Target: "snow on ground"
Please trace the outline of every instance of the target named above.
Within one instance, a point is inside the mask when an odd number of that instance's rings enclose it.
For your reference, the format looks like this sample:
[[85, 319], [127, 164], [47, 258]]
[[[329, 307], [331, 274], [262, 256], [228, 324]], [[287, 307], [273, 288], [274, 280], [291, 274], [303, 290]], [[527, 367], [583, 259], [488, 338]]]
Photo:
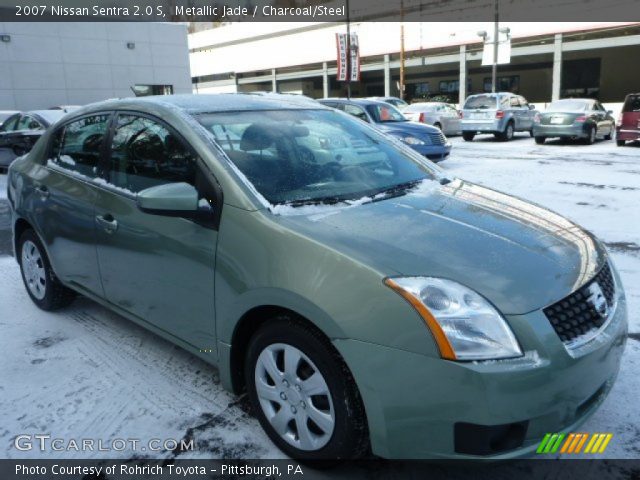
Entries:
[[[18, 458], [37, 457], [172, 457], [172, 452], [131, 451], [82, 453], [70, 452], [19, 452], [12, 446], [15, 435], [46, 433], [65, 439], [90, 438], [107, 442], [116, 438], [165, 439], [194, 438], [198, 450], [181, 454], [179, 458], [278, 458], [283, 457], [262, 431], [257, 421], [247, 414], [247, 399], [234, 397], [221, 389], [215, 368], [86, 299], [78, 299], [71, 307], [56, 313], [41, 312], [31, 303], [22, 284], [16, 262], [0, 247], [0, 308], [0, 351], [4, 353], [0, 371], [0, 457]], [[518, 136], [513, 142], [503, 143], [479, 136], [472, 144], [455, 137], [452, 157], [440, 165], [455, 176], [518, 195], [552, 209], [577, 221], [606, 241], [623, 278], [629, 303], [631, 332], [618, 381], [602, 407], [581, 430], [587, 432], [614, 432], [614, 436], [604, 456], [610, 458], [640, 458], [640, 428], [637, 421], [637, 393], [640, 389], [640, 257], [640, 147], [617, 148], [611, 141], [589, 146], [553, 143], [538, 147], [529, 136]], [[8, 226], [6, 200], [0, 199], [0, 232]], [[6, 176], [0, 174], [0, 195], [5, 196]]]

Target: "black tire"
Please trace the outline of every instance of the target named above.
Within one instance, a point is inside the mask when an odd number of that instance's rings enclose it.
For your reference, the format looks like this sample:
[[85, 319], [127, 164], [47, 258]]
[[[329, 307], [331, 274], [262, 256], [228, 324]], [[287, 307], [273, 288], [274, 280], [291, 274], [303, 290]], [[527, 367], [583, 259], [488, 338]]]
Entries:
[[602, 138], [607, 141], [612, 140], [612, 132], [609, 132], [609, 133]]
[[546, 137], [540, 136], [535, 136], [534, 139], [536, 144], [541, 145], [545, 143], [546, 139]]
[[591, 145], [595, 143], [597, 132], [597, 130], [595, 126], [591, 126], [587, 132], [587, 136], [584, 140], [584, 144]]
[[618, 147], [622, 147], [625, 146], [626, 142], [625, 140], [616, 140], [616, 144]]
[[509, 121], [505, 127], [505, 129], [503, 132], [499, 132], [495, 134], [495, 137], [500, 141], [509, 141], [514, 138], [513, 137], [515, 132], [515, 127], [513, 122]]
[[[369, 451], [370, 447], [365, 410], [358, 390], [352, 375], [341, 357], [322, 333], [292, 317], [280, 316], [266, 322], [258, 330], [251, 339], [247, 350], [245, 366], [245, 377], [248, 395], [251, 405], [263, 428], [273, 442], [284, 452], [292, 458], [301, 460], [340, 459], [350, 459], [363, 457]], [[312, 362], [324, 379], [329, 390], [335, 420], [333, 430], [327, 443], [319, 449], [307, 450], [296, 447], [284, 439], [276, 430], [267, 418], [259, 400], [256, 385], [256, 369], [260, 355], [269, 347], [277, 348], [276, 343], [291, 346], [303, 353]], [[289, 392], [289, 397], [285, 396], [282, 402], [270, 400], [272, 405], [283, 404], [276, 411], [289, 407], [288, 402], [292, 402], [294, 384], [280, 387], [281, 393]], [[283, 384], [285, 377], [298, 385], [301, 381], [303, 367], [308, 366], [303, 358], [298, 365], [294, 379], [289, 377], [283, 370]], [[297, 431], [297, 420], [291, 420], [286, 424]], [[305, 398], [302, 393], [297, 395], [296, 400]], [[316, 402], [312, 398], [308, 397], [307, 402]], [[290, 403], [292, 407], [298, 403]], [[297, 434], [293, 433], [294, 440]]]
[[437, 122], [432, 125], [436, 128], [437, 128], [442, 131], [442, 125], [438, 122]]
[[[45, 250], [40, 240], [34, 230], [28, 229], [21, 234], [18, 243], [17, 254], [21, 270], [22, 278], [26, 289], [31, 299], [37, 306], [43, 310], [48, 311], [56, 310], [67, 306], [74, 300], [76, 293], [72, 290], [62, 285], [55, 275], [52, 269]], [[26, 264], [27, 260], [23, 257], [23, 252], [25, 245], [32, 248], [31, 252], [35, 253], [39, 256], [40, 260], [34, 263], [45, 272], [40, 285], [42, 289], [43, 295], [36, 296], [29, 285], [26, 271], [29, 267]]]
[[473, 141], [473, 140], [475, 136], [475, 132], [473, 132], [463, 131], [462, 134], [463, 139], [466, 141]]

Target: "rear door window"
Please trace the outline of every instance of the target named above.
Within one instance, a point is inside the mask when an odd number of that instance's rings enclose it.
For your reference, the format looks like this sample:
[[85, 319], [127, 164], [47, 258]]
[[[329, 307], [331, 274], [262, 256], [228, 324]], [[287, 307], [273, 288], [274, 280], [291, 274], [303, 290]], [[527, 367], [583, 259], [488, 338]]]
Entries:
[[51, 162], [56, 166], [73, 173], [91, 178], [98, 178], [98, 167], [105, 137], [108, 129], [110, 114], [99, 114], [85, 117], [67, 124], [54, 133]]
[[623, 112], [640, 112], [640, 95], [629, 95], [627, 98], [623, 107]]

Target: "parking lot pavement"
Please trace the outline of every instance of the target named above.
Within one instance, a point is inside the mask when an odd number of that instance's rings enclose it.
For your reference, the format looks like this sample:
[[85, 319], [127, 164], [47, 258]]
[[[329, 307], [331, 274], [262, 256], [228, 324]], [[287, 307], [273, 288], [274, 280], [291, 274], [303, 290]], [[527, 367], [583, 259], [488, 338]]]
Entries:
[[[198, 450], [181, 454], [180, 458], [277, 458], [282, 456], [247, 412], [246, 402], [221, 390], [216, 370], [196, 358], [88, 300], [78, 299], [71, 307], [56, 313], [41, 312], [31, 303], [22, 285], [17, 263], [4, 252], [0, 256], [0, 350], [4, 354], [0, 374], [0, 456], [10, 458], [43, 456], [38, 452], [19, 452], [12, 447], [15, 435], [45, 433], [68, 439], [82, 437], [107, 440], [117, 438], [194, 438]], [[615, 435], [602, 458], [637, 458], [640, 454], [640, 428], [637, 424], [637, 393], [640, 389], [640, 318], [640, 147], [619, 148], [611, 141], [588, 146], [555, 143], [538, 147], [530, 137], [519, 135], [513, 142], [503, 143], [479, 136], [472, 144], [455, 137], [452, 157], [440, 165], [452, 175], [511, 193], [558, 211], [585, 226], [606, 242], [622, 275], [629, 303], [631, 332], [618, 381], [600, 410], [582, 427], [584, 432], [611, 432]], [[46, 453], [48, 457], [171, 457], [174, 452], [117, 452], [80, 454], [73, 452]], [[0, 229], [7, 225], [6, 213], [0, 206]], [[4, 175], [0, 175], [0, 195], [4, 194]]]

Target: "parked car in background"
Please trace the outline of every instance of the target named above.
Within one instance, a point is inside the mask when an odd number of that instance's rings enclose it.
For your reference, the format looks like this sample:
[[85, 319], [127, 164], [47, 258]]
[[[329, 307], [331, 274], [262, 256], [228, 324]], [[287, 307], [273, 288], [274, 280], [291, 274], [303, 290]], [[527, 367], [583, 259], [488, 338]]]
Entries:
[[618, 146], [624, 146], [627, 141], [640, 140], [640, 93], [627, 95], [616, 126], [616, 142]]
[[533, 135], [537, 144], [543, 144], [547, 138], [559, 138], [582, 139], [588, 144], [593, 144], [598, 137], [607, 140], [611, 140], [615, 127], [615, 122], [611, 111], [607, 111], [597, 100], [591, 99], [569, 98], [553, 101], [544, 112], [538, 113], [534, 116]]
[[[218, 367], [222, 387], [239, 395], [246, 392], [251, 408], [271, 440], [289, 457], [313, 460], [378, 456], [405, 459], [506, 459], [534, 453], [545, 432], [575, 432], [598, 408], [615, 385], [628, 332], [627, 304], [620, 277], [602, 242], [570, 220], [541, 207], [485, 187], [454, 178], [365, 123], [316, 103], [247, 95], [180, 95], [113, 100], [85, 107], [46, 132], [32, 151], [12, 164], [7, 181], [15, 252], [27, 295], [42, 310], [65, 308], [80, 293]], [[116, 392], [132, 385], [114, 384]]]
[[64, 116], [67, 111], [59, 109], [60, 110], [38, 110], [22, 113], [18, 112], [6, 119], [0, 128], [0, 171], [5, 171], [15, 158], [28, 152], [48, 127]]
[[380, 101], [391, 104], [392, 105], [402, 110], [409, 104], [407, 102], [397, 97], [389, 96], [385, 96], [387, 97], [370, 97], [367, 99], [373, 100]]
[[404, 108], [402, 112], [409, 120], [434, 126], [439, 129], [446, 135], [459, 135], [461, 131], [460, 113], [453, 105], [442, 102], [424, 102], [422, 103], [414, 103]]
[[471, 95], [467, 99], [462, 110], [461, 130], [465, 141], [472, 141], [477, 134], [493, 134], [497, 140], [507, 141], [512, 139], [515, 132], [526, 131], [531, 133], [534, 117], [537, 112], [534, 105], [529, 104], [523, 96], [506, 92]]
[[9, 118], [18, 113], [20, 113], [18, 111], [14, 111], [8, 110], [10, 111], [0, 111], [0, 128], [4, 122]]
[[434, 127], [409, 121], [399, 110], [389, 103], [366, 99], [347, 99], [334, 98], [317, 100], [322, 104], [341, 110], [366, 122], [370, 123], [385, 133], [393, 136], [432, 161], [437, 162], [445, 159], [449, 156], [451, 149], [451, 144], [440, 130]]

